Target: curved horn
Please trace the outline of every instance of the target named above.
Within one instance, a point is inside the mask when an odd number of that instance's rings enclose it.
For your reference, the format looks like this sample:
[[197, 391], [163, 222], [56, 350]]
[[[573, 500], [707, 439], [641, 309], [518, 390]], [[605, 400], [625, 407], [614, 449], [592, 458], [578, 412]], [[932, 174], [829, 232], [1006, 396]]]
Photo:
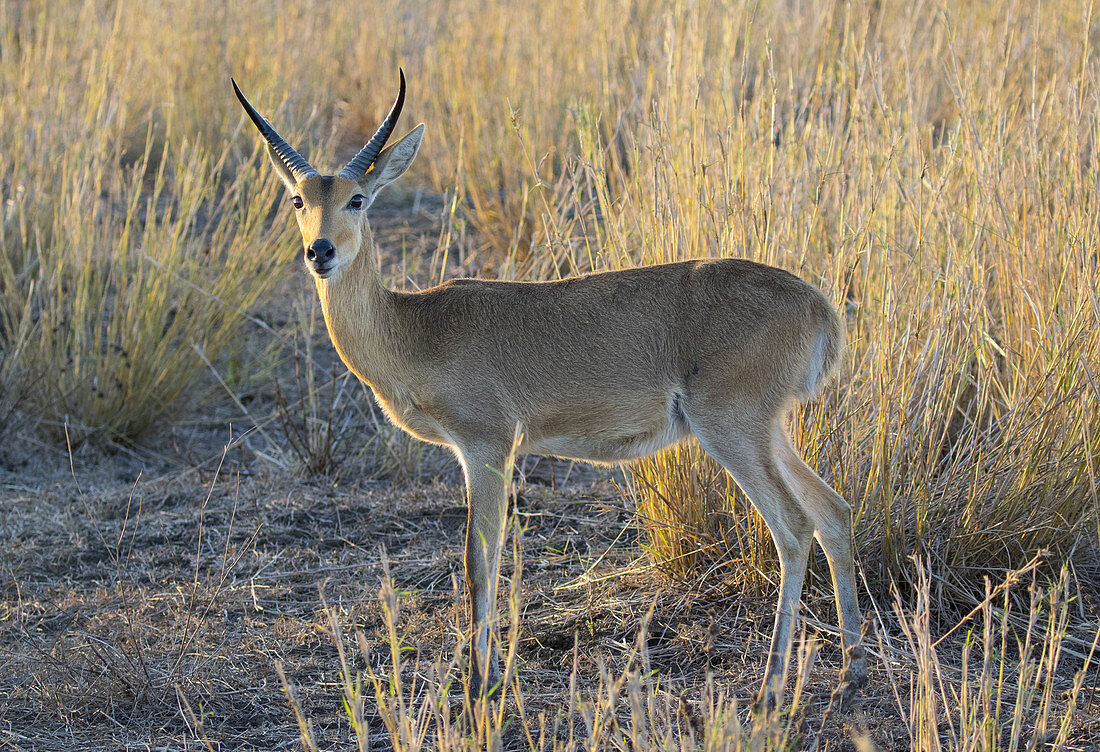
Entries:
[[403, 70], [399, 68], [400, 84], [399, 93], [389, 113], [370, 140], [351, 161], [338, 172], [339, 176], [353, 180], [357, 182], [362, 179], [373, 164], [395, 127], [403, 105], [405, 93], [405, 79]]
[[294, 149], [290, 146], [256, 110], [242, 93], [235, 80], [231, 78], [232, 85], [236, 95], [248, 115], [267, 142], [296, 180], [320, 174]]

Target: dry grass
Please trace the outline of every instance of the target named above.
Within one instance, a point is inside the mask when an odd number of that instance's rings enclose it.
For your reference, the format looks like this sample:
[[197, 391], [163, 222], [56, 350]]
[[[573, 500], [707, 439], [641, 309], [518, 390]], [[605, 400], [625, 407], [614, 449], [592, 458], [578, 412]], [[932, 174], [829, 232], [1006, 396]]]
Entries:
[[[1091, 4], [701, 3], [612, 0], [543, 4], [414, 0], [374, 5], [303, 0], [264, 17], [249, 3], [0, 2], [0, 435], [9, 447], [0, 522], [4, 529], [0, 728], [14, 747], [139, 746], [161, 736], [197, 747], [202, 732], [224, 747], [285, 745], [292, 731], [270, 668], [279, 659], [318, 729], [352, 745], [357, 731], [336, 705], [341, 694], [370, 717], [372, 744], [410, 750], [422, 731], [435, 747], [596, 747], [786, 748], [813, 741], [839, 748], [865, 724], [878, 747], [940, 749], [1084, 748], [1098, 730], [1094, 675], [1083, 672], [1096, 630], [1100, 369], [1097, 23]], [[858, 553], [875, 611], [880, 668], [859, 715], [821, 722], [837, 655], [803, 659], [805, 729], [789, 719], [749, 719], [743, 703], [758, 679], [775, 571], [767, 533], [725, 476], [692, 444], [638, 466], [627, 494], [638, 503], [643, 541], [615, 503], [601, 517], [545, 502], [582, 493], [551, 468], [552, 491], [530, 502], [522, 630], [513, 642], [519, 679], [499, 705], [480, 706], [427, 677], [456, 676], [453, 592], [462, 511], [439, 505], [439, 487], [377, 495], [363, 477], [446, 477], [446, 459], [380, 424], [358, 386], [331, 371], [332, 353], [281, 278], [297, 246], [280, 190], [227, 88], [230, 73], [319, 167], [356, 150], [390, 102], [398, 64], [410, 79], [405, 123], [427, 122], [426, 148], [397, 199], [413, 213], [378, 212], [387, 275], [409, 288], [459, 273], [530, 279], [698, 256], [739, 255], [786, 267], [822, 287], [845, 313], [851, 346], [838, 381], [792, 418], [792, 431], [808, 459], [855, 507]], [[236, 470], [260, 475], [228, 490], [210, 476], [219, 456], [209, 436], [231, 420], [259, 430], [240, 439]], [[379, 542], [418, 553], [393, 562], [394, 600], [374, 601]], [[68, 433], [81, 490], [38, 470], [34, 451], [57, 459]], [[811, 578], [806, 602], [812, 625], [834, 622], [825, 578]], [[174, 468], [129, 492], [137, 463]], [[1026, 567], [1037, 589], [987, 587]], [[660, 592], [646, 639], [638, 643], [637, 620]], [[418, 507], [446, 521], [434, 527], [408, 517]], [[315, 589], [328, 576], [335, 620]], [[329, 480], [292, 481], [296, 463]], [[104, 466], [88, 481], [81, 453]], [[357, 629], [375, 646], [360, 656]], [[970, 621], [935, 644], [975, 606]]]
[[[330, 636], [337, 646], [344, 707], [360, 751], [372, 748], [372, 720], [380, 720], [393, 750], [441, 749], [620, 750], [657, 749], [758, 750], [826, 749], [836, 742], [832, 706], [826, 703], [819, 727], [810, 729], [806, 716], [819, 714], [821, 702], [811, 695], [810, 680], [819, 647], [812, 639], [803, 645], [791, 670], [794, 675], [791, 704], [785, 712], [744, 709], [737, 697], [716, 686], [712, 668], [687, 683], [666, 680], [652, 658], [650, 646], [652, 608], [640, 621], [638, 636], [615, 670], [599, 661], [597, 685], [582, 688], [572, 679], [563, 705], [547, 710], [528, 708], [530, 693], [518, 677], [520, 595], [514, 578], [504, 655], [506, 680], [498, 697], [488, 701], [469, 694], [461, 659], [422, 653], [405, 642], [394, 585], [387, 570], [379, 595], [383, 625], [375, 638], [390, 649], [388, 660], [375, 667], [377, 652], [362, 631], [356, 633], [357, 657], [346, 642], [337, 611], [329, 610]], [[933, 642], [929, 628], [930, 589], [926, 570], [919, 561], [914, 571], [918, 582], [916, 608], [910, 612], [898, 599], [894, 616], [904, 639], [878, 641], [887, 673], [909, 678], [908, 707], [902, 699], [903, 688], [894, 687], [895, 710], [907, 726], [909, 750], [1077, 749], [1090, 743], [1077, 713], [1093, 702], [1086, 683], [1095, 681], [1095, 654], [1100, 632], [1086, 643], [1068, 634], [1070, 589], [1065, 575], [1046, 591], [1032, 587], [1030, 607], [1025, 615], [1014, 614], [1007, 597], [998, 609], [990, 592], [981, 606], [981, 619], [961, 643], [961, 671], [943, 666], [941, 640]], [[857, 728], [848, 730], [857, 749], [873, 749], [884, 735]], [[303, 743], [308, 749], [319, 749], [308, 723], [301, 719]], [[1058, 670], [1067, 657], [1078, 667], [1072, 673]], [[513, 576], [520, 567], [517, 544]], [[280, 673], [293, 703], [293, 692]], [[904, 738], [889, 740], [904, 746]]]
[[91, 4], [37, 14], [25, 4], [0, 5], [1, 120], [8, 125], [0, 138], [0, 184], [6, 201], [0, 231], [0, 339], [4, 344], [4, 383], [60, 437], [65, 427], [70, 438], [130, 441], [161, 419], [178, 413], [209, 360], [233, 344], [247, 310], [271, 293], [281, 271], [273, 262], [289, 256], [285, 227], [272, 228], [269, 213], [278, 191], [260, 181], [259, 159], [244, 159], [233, 142], [192, 129], [190, 120], [175, 113], [186, 101], [144, 102], [155, 85], [138, 59], [118, 60], [136, 41], [122, 12], [103, 18]]
[[[1096, 295], [1096, 171], [1092, 157], [1097, 111], [1090, 62], [1092, 21], [1087, 8], [1034, 11], [1018, 6], [992, 16], [970, 6], [948, 15], [938, 7], [848, 4], [774, 21], [753, 4], [720, 15], [693, 5], [669, 22], [664, 50], [638, 98], [647, 105], [609, 147], [598, 125], [580, 129], [582, 143], [596, 144], [580, 163], [575, 196], [589, 196], [600, 267], [733, 253], [784, 266], [823, 286], [845, 310], [851, 343], [843, 374], [820, 402], [803, 410], [793, 429], [808, 455], [856, 509], [857, 543], [872, 583], [904, 576], [911, 553], [925, 553], [941, 583], [938, 601], [978, 601], [982, 592], [974, 574], [1020, 567], [1040, 547], [1066, 552], [1096, 536], [1096, 470], [1100, 447], [1089, 417], [1100, 411], [1096, 374], [1100, 358], [1100, 309]], [[687, 480], [676, 503], [685, 507], [706, 498]], [[671, 481], [662, 458], [644, 472]], [[715, 471], [692, 463], [705, 478]]]

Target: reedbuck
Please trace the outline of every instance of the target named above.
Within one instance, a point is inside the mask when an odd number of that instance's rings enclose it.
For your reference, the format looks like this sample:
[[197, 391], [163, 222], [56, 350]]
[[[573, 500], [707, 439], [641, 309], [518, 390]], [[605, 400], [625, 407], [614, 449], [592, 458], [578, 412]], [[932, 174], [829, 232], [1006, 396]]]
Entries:
[[404, 174], [418, 152], [424, 132], [423, 123], [385, 150], [405, 98], [403, 71], [398, 96], [389, 114], [365, 147], [334, 176], [321, 175], [257, 113], [233, 81], [236, 96], [266, 141], [270, 158], [289, 193], [332, 343], [347, 367], [368, 386], [391, 421], [422, 440], [451, 447], [464, 468], [469, 507], [465, 544], [465, 572], [471, 621], [471, 680], [486, 693], [500, 681], [497, 654], [490, 640], [497, 608], [497, 582], [514, 454], [533, 453], [612, 464], [642, 457], [694, 435], [705, 450], [728, 470], [765, 520], [779, 553], [782, 579], [766, 674], [759, 698], [770, 705], [780, 696], [807, 563], [816, 536], [830, 564], [848, 666], [842, 684], [849, 699], [865, 676], [848, 504], [801, 460], [783, 425], [793, 402], [814, 396], [836, 367], [845, 341], [840, 317], [819, 290], [783, 270], [738, 259], [690, 261], [534, 283], [460, 279], [414, 293], [392, 291], [383, 284], [366, 211], [382, 188]]

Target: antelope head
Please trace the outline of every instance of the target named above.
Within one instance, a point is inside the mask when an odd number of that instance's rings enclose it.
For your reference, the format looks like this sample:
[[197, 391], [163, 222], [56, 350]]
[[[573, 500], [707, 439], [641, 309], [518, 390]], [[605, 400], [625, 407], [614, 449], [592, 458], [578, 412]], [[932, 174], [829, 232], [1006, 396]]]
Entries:
[[417, 154], [424, 132], [422, 123], [398, 141], [387, 148], [383, 148], [393, 131], [404, 101], [405, 83], [403, 72], [399, 70], [400, 80], [399, 93], [388, 115], [367, 144], [335, 175], [322, 175], [279, 135], [266, 119], [259, 114], [231, 78], [233, 88], [244, 109], [266, 141], [269, 156], [288, 191], [302, 237], [306, 266], [318, 280], [337, 279], [350, 262], [355, 259], [369, 234], [365, 213], [380, 190], [405, 172]]

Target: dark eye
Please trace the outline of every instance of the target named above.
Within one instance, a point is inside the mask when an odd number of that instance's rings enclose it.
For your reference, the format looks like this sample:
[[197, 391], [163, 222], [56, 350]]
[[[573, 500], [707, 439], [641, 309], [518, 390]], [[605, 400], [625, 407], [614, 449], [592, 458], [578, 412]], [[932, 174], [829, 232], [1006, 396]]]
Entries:
[[292, 205], [296, 210], [300, 210], [304, 207], [304, 203], [301, 197], [297, 196], [293, 196], [291, 200]]
[[365, 197], [359, 194], [355, 194], [350, 200], [347, 206], [347, 208], [355, 210], [359, 210], [363, 208]]

